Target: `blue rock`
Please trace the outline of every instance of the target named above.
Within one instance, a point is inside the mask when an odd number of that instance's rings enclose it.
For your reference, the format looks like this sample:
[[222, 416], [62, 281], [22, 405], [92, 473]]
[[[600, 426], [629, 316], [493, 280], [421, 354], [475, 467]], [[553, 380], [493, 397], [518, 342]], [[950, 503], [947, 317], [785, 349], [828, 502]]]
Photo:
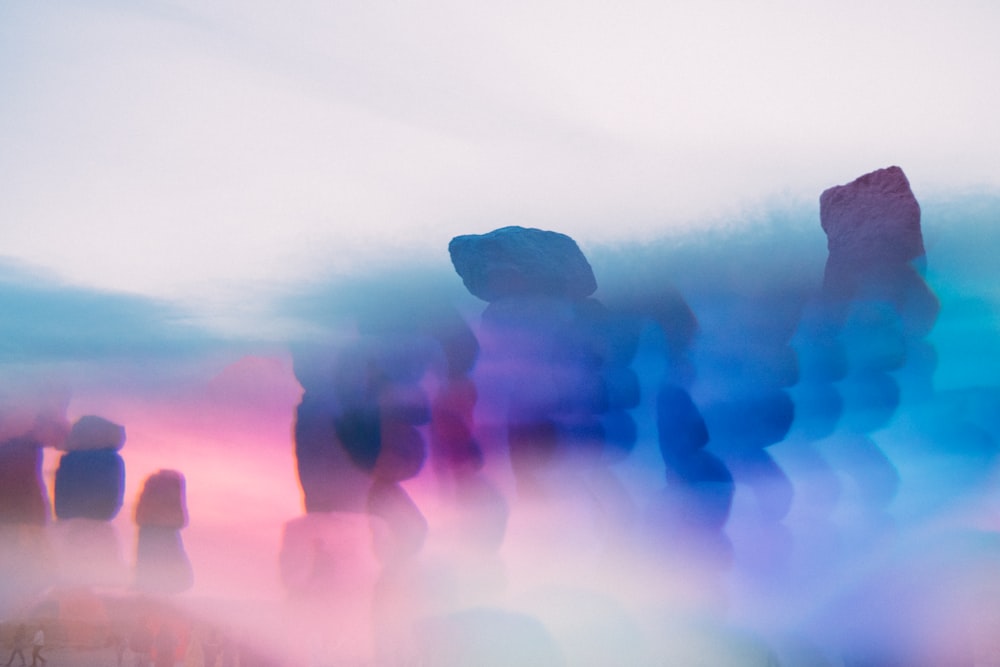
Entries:
[[101, 417], [92, 415], [82, 417], [74, 423], [69, 435], [59, 448], [65, 451], [100, 450], [109, 449], [118, 450], [122, 448], [125, 442], [125, 431], [124, 427]]
[[657, 398], [657, 421], [660, 448], [665, 460], [671, 460], [680, 455], [692, 452], [705, 446], [709, 439], [709, 435], [705, 422], [687, 391], [675, 385], [667, 385], [662, 387]]
[[597, 285], [592, 268], [573, 239], [560, 233], [510, 225], [482, 235], [465, 235], [456, 237], [449, 243], [449, 251], [453, 265], [470, 293], [486, 301], [491, 302], [508, 297], [538, 295], [572, 299], [584, 299], [596, 291]]
[[58, 519], [84, 518], [99, 520], [110, 520], [118, 514], [123, 502], [125, 475], [124, 461], [114, 448], [71, 451], [62, 456], [55, 477], [55, 513]]

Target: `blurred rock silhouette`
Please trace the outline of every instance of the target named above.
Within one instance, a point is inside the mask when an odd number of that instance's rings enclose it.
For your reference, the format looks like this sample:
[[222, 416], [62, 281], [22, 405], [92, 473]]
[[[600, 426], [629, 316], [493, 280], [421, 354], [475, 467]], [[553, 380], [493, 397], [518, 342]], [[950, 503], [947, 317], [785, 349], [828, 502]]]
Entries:
[[0, 446], [0, 523], [19, 525], [46, 525], [49, 508], [46, 489], [41, 474], [42, 449], [37, 441], [29, 437], [16, 437], [5, 440]]
[[820, 301], [819, 322], [810, 323], [815, 337], [824, 338], [819, 347], [807, 350], [815, 367], [838, 369], [828, 377], [836, 381], [840, 402], [839, 433], [845, 445], [831, 451], [835, 464], [855, 479], [867, 504], [872, 507], [885, 507], [896, 495], [900, 483], [899, 472], [869, 435], [890, 423], [900, 405], [900, 386], [894, 373], [906, 365], [909, 350], [916, 349], [933, 325], [940, 306], [919, 272], [925, 261], [919, 206], [900, 167], [890, 167], [865, 174], [849, 184], [828, 189], [820, 197], [821, 224], [828, 237], [829, 252]]
[[456, 271], [471, 294], [491, 303], [505, 298], [534, 295], [570, 299], [581, 299], [590, 296], [598, 288], [592, 269], [575, 242], [568, 236], [555, 232], [512, 226], [498, 229], [484, 235], [468, 235], [455, 237], [449, 244], [449, 252]]
[[79, 419], [73, 426], [68, 437], [59, 448], [65, 452], [61, 458], [55, 480], [55, 515], [61, 519], [83, 518], [99, 520], [109, 520], [115, 517], [122, 506], [124, 490], [125, 472], [124, 462], [118, 452], [124, 444], [125, 434], [123, 427], [96, 416], [86, 416]]
[[120, 586], [127, 582], [127, 574], [116, 530], [110, 521], [117, 516], [123, 502], [125, 479], [125, 464], [118, 452], [125, 443], [125, 428], [99, 416], [83, 416], [74, 423], [67, 438], [58, 448], [64, 451], [55, 475], [55, 513], [58, 520], [53, 529], [60, 563], [60, 580], [64, 585], [103, 586]]
[[51, 585], [55, 576], [55, 561], [46, 527], [49, 521], [50, 505], [48, 491], [42, 475], [43, 448], [57, 445], [67, 436], [68, 424], [65, 416], [70, 397], [66, 389], [9, 374], [0, 387], [0, 573], [0, 614], [10, 605], [16, 605]]
[[187, 523], [185, 480], [181, 473], [171, 470], [161, 470], [146, 479], [135, 510], [135, 523], [139, 527], [136, 552], [135, 586], [140, 590], [158, 593], [179, 593], [191, 588], [194, 580], [193, 571], [184, 547], [180, 532]]

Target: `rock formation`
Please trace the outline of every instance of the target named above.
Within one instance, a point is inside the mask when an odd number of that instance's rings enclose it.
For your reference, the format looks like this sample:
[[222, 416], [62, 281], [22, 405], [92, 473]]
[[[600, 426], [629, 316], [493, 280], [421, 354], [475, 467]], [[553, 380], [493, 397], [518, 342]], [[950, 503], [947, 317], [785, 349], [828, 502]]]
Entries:
[[41, 475], [42, 449], [34, 439], [26, 437], [15, 437], [0, 443], [0, 524], [45, 525], [48, 517], [48, 506], [47, 493]]
[[449, 252], [456, 271], [470, 293], [486, 301], [493, 302], [506, 297], [540, 295], [570, 299], [580, 299], [592, 295], [597, 287], [592, 269], [577, 245], [569, 236], [555, 232], [509, 225], [484, 235], [467, 235], [455, 237], [449, 244]]
[[161, 470], [146, 479], [135, 510], [135, 521], [139, 529], [137, 543], [135, 583], [140, 590], [162, 593], [177, 593], [189, 589], [193, 583], [193, 572], [179, 531], [187, 524], [188, 518], [186, 505], [185, 480], [181, 473], [171, 470]]
[[933, 326], [940, 305], [920, 274], [925, 260], [919, 205], [902, 170], [894, 165], [862, 176], [850, 183], [828, 189], [820, 197], [821, 226], [827, 235], [829, 251], [819, 309], [807, 325], [802, 354], [805, 382], [814, 384], [837, 380], [836, 391], [840, 398], [839, 437], [844, 441], [833, 460], [856, 480], [865, 501], [873, 507], [883, 507], [895, 496], [899, 483], [898, 472], [869, 435], [888, 424], [899, 406], [901, 389], [894, 373], [906, 365], [909, 358], [928, 356], [928, 345], [923, 339]]
[[827, 189], [820, 197], [820, 215], [822, 227], [827, 236], [829, 253], [824, 280], [824, 294], [832, 303], [840, 303], [842, 318], [844, 303], [857, 300], [886, 302], [891, 305], [907, 330], [924, 336], [934, 324], [939, 307], [936, 298], [923, 281], [919, 271], [924, 261], [925, 252], [920, 221], [920, 207], [901, 168], [892, 166], [862, 176], [848, 184]]
[[55, 514], [60, 519], [85, 518], [105, 521], [114, 518], [122, 506], [124, 490], [125, 472], [124, 461], [118, 453], [125, 441], [125, 432], [122, 426], [96, 416], [86, 416], [79, 419], [73, 426], [68, 437], [60, 447], [65, 452], [61, 457], [55, 480]]

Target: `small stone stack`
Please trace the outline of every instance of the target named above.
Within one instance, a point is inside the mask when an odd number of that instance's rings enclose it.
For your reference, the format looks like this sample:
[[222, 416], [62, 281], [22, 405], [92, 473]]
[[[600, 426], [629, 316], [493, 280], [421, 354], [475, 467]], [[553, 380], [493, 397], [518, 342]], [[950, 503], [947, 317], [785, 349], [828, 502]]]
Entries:
[[[603, 375], [610, 347], [602, 329], [606, 323], [603, 306], [591, 297], [597, 287], [593, 271], [574, 240], [561, 233], [509, 225], [482, 235], [465, 235], [454, 238], [448, 246], [453, 265], [469, 292], [489, 303], [482, 316], [486, 371], [496, 386], [487, 388], [506, 402], [505, 414], [511, 463], [523, 491], [531, 491], [553, 459], [566, 456], [575, 461], [600, 460], [605, 450], [605, 430], [602, 417], [610, 408], [608, 386]], [[626, 390], [623, 397], [615, 397], [616, 410], [631, 404]], [[628, 375], [618, 362], [614, 368], [618, 376]]]
[[869, 435], [889, 422], [900, 404], [901, 390], [895, 374], [913, 361], [924, 367], [936, 355], [925, 339], [935, 321], [940, 304], [921, 276], [925, 258], [918, 203], [901, 168], [894, 166], [868, 173], [848, 184], [827, 189], [820, 197], [821, 224], [828, 237], [829, 252], [821, 298], [820, 334], [812, 337], [821, 341], [806, 354], [805, 372], [835, 385], [843, 405], [838, 426], [841, 442], [835, 464], [855, 480], [865, 502], [878, 509], [887, 505], [895, 495], [899, 484], [898, 472]]
[[193, 586], [193, 572], [179, 531], [188, 524], [185, 491], [185, 480], [182, 474], [173, 470], [161, 470], [146, 479], [135, 512], [135, 522], [139, 528], [137, 544], [135, 582], [137, 589], [161, 593], [180, 593]]
[[119, 452], [125, 441], [125, 428], [99, 416], [84, 416], [73, 425], [68, 436], [58, 447], [63, 451], [55, 477], [55, 513], [58, 520], [53, 532], [60, 563], [60, 578], [64, 584], [87, 586], [95, 585], [114, 586], [125, 585], [128, 576], [116, 530], [111, 521], [118, 513], [123, 503], [125, 466]]
[[[478, 332], [482, 351], [477, 368], [478, 395], [483, 397], [484, 432], [507, 438], [505, 442], [487, 443], [509, 458], [521, 502], [542, 501], [531, 529], [550, 534], [548, 561], [561, 564], [553, 569], [552, 576], [567, 576], [566, 563], [588, 568], [589, 556], [624, 544], [634, 522], [634, 506], [611, 467], [629, 455], [636, 441], [637, 428], [630, 412], [640, 403], [639, 380], [630, 365], [639, 343], [639, 318], [613, 313], [593, 295], [598, 285], [591, 266], [573, 238], [557, 232], [509, 225], [485, 234], [457, 236], [448, 244], [453, 266], [470, 293], [487, 302]], [[506, 515], [506, 507], [495, 501], [483, 503], [483, 517]], [[487, 528], [497, 523], [482, 521]]]

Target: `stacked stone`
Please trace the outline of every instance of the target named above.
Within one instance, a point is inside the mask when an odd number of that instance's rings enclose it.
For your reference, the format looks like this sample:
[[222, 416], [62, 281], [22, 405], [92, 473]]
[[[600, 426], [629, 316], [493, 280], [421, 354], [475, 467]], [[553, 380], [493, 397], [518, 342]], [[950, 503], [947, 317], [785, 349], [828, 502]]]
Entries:
[[[532, 530], [550, 530], [555, 539], [552, 561], [587, 567], [585, 554], [595, 555], [629, 548], [635, 524], [635, 504], [612, 467], [627, 457], [635, 445], [638, 431], [631, 412], [640, 402], [640, 384], [631, 364], [636, 353], [644, 314], [613, 312], [593, 296], [598, 286], [590, 264], [572, 238], [555, 232], [511, 226], [485, 234], [455, 237], [449, 247], [453, 265], [471, 294], [489, 302], [482, 315], [479, 333], [483, 351], [477, 371], [480, 394], [487, 397], [482, 412], [507, 440], [498, 448], [509, 458], [521, 500], [544, 499]], [[572, 568], [559, 567], [552, 576], [566, 575]], [[569, 514], [559, 509], [573, 507]]]
[[126, 584], [128, 571], [124, 564], [117, 534], [110, 521], [118, 514], [123, 502], [125, 467], [119, 452], [125, 441], [125, 428], [98, 416], [84, 416], [74, 423], [67, 438], [57, 447], [63, 451], [55, 477], [54, 509], [58, 521], [53, 532], [58, 549], [60, 564], [60, 579], [66, 584], [89, 586], [93, 585], [116, 586]]
[[25, 436], [9, 437], [0, 444], [0, 524], [44, 526], [47, 522], [49, 509], [46, 488], [41, 476], [42, 448], [35, 438]]
[[66, 436], [67, 428], [65, 413], [70, 397], [63, 391], [53, 391], [48, 387], [40, 388], [29, 383], [16, 382], [10, 387], [0, 387], [0, 525], [44, 526], [49, 518], [48, 494], [41, 472], [43, 447], [58, 445]]
[[637, 439], [637, 426], [631, 412], [640, 405], [641, 393], [639, 379], [632, 365], [638, 346], [640, 332], [639, 321], [632, 317], [613, 313], [596, 299], [588, 299], [578, 309], [579, 319], [589, 325], [594, 341], [594, 348], [600, 361], [600, 388], [602, 402], [597, 405], [604, 437], [603, 461], [612, 465], [623, 460], [634, 450]]
[[420, 428], [430, 422], [430, 403], [420, 383], [430, 364], [432, 351], [426, 338], [412, 332], [393, 331], [395, 324], [388, 326], [380, 322], [378, 327], [362, 327], [361, 334], [365, 337], [339, 357], [334, 378], [337, 412], [333, 420], [336, 435], [353, 463], [371, 477], [371, 483], [366, 500], [366, 511], [386, 521], [390, 529], [385, 538], [375, 544], [381, 558], [386, 561], [409, 557], [419, 551], [426, 537], [427, 525], [425, 518], [400, 483], [415, 476], [421, 471], [427, 455], [427, 447]]
[[709, 431], [712, 435], [712, 447], [724, 461], [737, 483], [746, 484], [753, 490], [761, 516], [766, 521], [780, 521], [790, 510], [793, 494], [790, 481], [768, 452], [769, 447], [785, 439], [794, 419], [794, 404], [787, 389], [798, 382], [798, 365], [791, 341], [799, 320], [799, 309], [789, 305], [796, 300], [777, 286], [767, 284], [752, 292], [726, 286], [725, 293], [713, 294], [702, 318], [706, 324], [699, 346], [698, 398]]
[[296, 412], [294, 434], [297, 469], [306, 513], [347, 512], [365, 512], [365, 500], [370, 484], [369, 474], [360, 466], [356, 465], [339, 439], [335, 426], [335, 420], [339, 413], [334, 381], [338, 351], [331, 346], [298, 347], [293, 356], [295, 374], [304, 391]]
[[921, 276], [925, 253], [920, 222], [920, 207], [902, 170], [893, 166], [869, 173], [848, 184], [831, 188], [823, 192], [820, 198], [821, 225], [828, 238], [829, 253], [824, 280], [824, 296], [836, 315], [842, 320], [851, 303], [858, 301], [877, 301], [889, 304], [898, 315], [906, 332], [912, 335], [926, 335], [936, 319], [939, 304]]
[[373, 607], [380, 616], [374, 634], [380, 645], [395, 646], [397, 624], [387, 619], [403, 617], [407, 635], [413, 618], [408, 611], [423, 604], [414, 592], [421, 588], [417, 555], [429, 534], [427, 520], [401, 483], [421, 473], [428, 457], [428, 435], [438, 472], [463, 488], [475, 483], [484, 458], [472, 433], [472, 412], [477, 397], [469, 376], [479, 350], [475, 336], [456, 312], [420, 290], [415, 293], [399, 282], [387, 293], [370, 286], [358, 288], [371, 304], [361, 304], [344, 314], [343, 322], [355, 332], [338, 343], [295, 351], [295, 372], [305, 391], [298, 411], [295, 431], [297, 460], [308, 515], [287, 523], [281, 553], [282, 578], [289, 592], [291, 608], [312, 625], [318, 613], [334, 622], [338, 632], [353, 628], [356, 640], [373, 636], [370, 622]]
[[384, 559], [404, 558], [420, 550], [428, 530], [425, 518], [399, 483], [418, 475], [427, 458], [427, 447], [422, 430], [431, 420], [431, 402], [421, 384], [439, 348], [426, 330], [430, 315], [423, 304], [379, 300], [377, 314], [360, 307], [351, 317], [359, 335], [350, 342], [296, 353], [295, 372], [305, 391], [298, 409], [295, 432], [298, 466], [307, 512], [367, 512], [384, 520], [390, 528], [375, 545]]
[[824, 190], [820, 198], [821, 225], [827, 235], [829, 252], [819, 310], [804, 344], [810, 377], [834, 383], [842, 407], [839, 423], [841, 445], [835, 462], [856, 480], [865, 501], [874, 507], [885, 507], [895, 495], [899, 482], [897, 470], [870, 437], [870, 433], [888, 423], [900, 403], [900, 387], [893, 374], [909, 362], [934, 358], [933, 350], [924, 339], [936, 320], [939, 304], [920, 274], [925, 260], [920, 220], [920, 208], [903, 171], [895, 166], [865, 174], [849, 184]]
[[[568, 236], [554, 232], [510, 226], [482, 235], [467, 235], [454, 238], [448, 246], [453, 265], [470, 293], [490, 303], [482, 314], [482, 333], [489, 373], [499, 386], [493, 389], [506, 401], [505, 415], [511, 462], [521, 490], [531, 493], [554, 458], [582, 461], [600, 460], [605, 448], [605, 429], [601, 419], [609, 410], [608, 384], [603, 376], [610, 346], [602, 328], [606, 320], [602, 304], [590, 298], [597, 286], [593, 271], [576, 243]], [[633, 402], [628, 394], [628, 368], [622, 369], [620, 349], [611, 373], [616, 373], [620, 390], [614, 398], [616, 409], [624, 409]]]
[[435, 395], [432, 404], [431, 439], [433, 461], [440, 474], [460, 476], [474, 473], [482, 468], [484, 460], [482, 451], [474, 435], [474, 412], [478, 396], [475, 385], [466, 374], [455, 376], [449, 376]]
[[666, 486], [658, 499], [653, 502], [647, 513], [647, 541], [652, 541], [658, 550], [664, 548], [681, 557], [691, 556], [705, 563], [728, 563], [731, 547], [723, 529], [728, 519], [734, 490], [733, 478], [727, 466], [706, 447], [714, 441], [700, 409], [692, 397], [691, 388], [695, 375], [691, 352], [699, 330], [699, 322], [683, 297], [678, 292], [661, 285], [644, 285], [630, 296], [626, 308], [634, 315], [653, 322], [663, 335], [663, 371], [656, 394], [656, 425], [659, 450], [665, 466]]
[[427, 531], [426, 520], [399, 483], [418, 474], [426, 457], [426, 446], [419, 428], [430, 420], [429, 402], [418, 384], [424, 364], [399, 364], [400, 346], [373, 336], [357, 341], [354, 345], [312, 352], [309, 356], [300, 352], [296, 359], [296, 374], [305, 390], [296, 414], [295, 437], [297, 465], [307, 513], [369, 513], [385, 520], [391, 527], [375, 545], [382, 557], [388, 559], [411, 555], [421, 548]]
[[479, 353], [479, 343], [472, 331], [458, 313], [450, 312], [444, 317], [438, 317], [431, 332], [444, 354], [444, 370], [439, 388], [432, 399], [431, 408], [431, 448], [434, 464], [439, 474], [462, 476], [474, 474], [482, 468], [484, 460], [482, 451], [474, 435], [474, 411], [479, 395], [470, 376]]
[[0, 388], [0, 573], [0, 611], [52, 585], [55, 573], [51, 547], [46, 529], [50, 508], [47, 489], [42, 476], [43, 448], [57, 444], [65, 438], [68, 427], [64, 416], [70, 398], [67, 392], [27, 382], [13, 382]]
[[125, 443], [125, 430], [122, 426], [97, 416], [83, 416], [74, 424], [68, 437], [59, 448], [65, 452], [60, 460], [55, 479], [55, 514], [58, 519], [81, 518], [108, 521], [116, 516], [123, 503], [125, 472], [124, 461], [118, 453]]
[[141, 590], [160, 593], [180, 593], [193, 586], [193, 571], [185, 550], [180, 532], [187, 524], [188, 518], [186, 506], [185, 481], [183, 474], [173, 470], [160, 470], [146, 479], [135, 510], [135, 522], [139, 529], [137, 541], [135, 584]]

